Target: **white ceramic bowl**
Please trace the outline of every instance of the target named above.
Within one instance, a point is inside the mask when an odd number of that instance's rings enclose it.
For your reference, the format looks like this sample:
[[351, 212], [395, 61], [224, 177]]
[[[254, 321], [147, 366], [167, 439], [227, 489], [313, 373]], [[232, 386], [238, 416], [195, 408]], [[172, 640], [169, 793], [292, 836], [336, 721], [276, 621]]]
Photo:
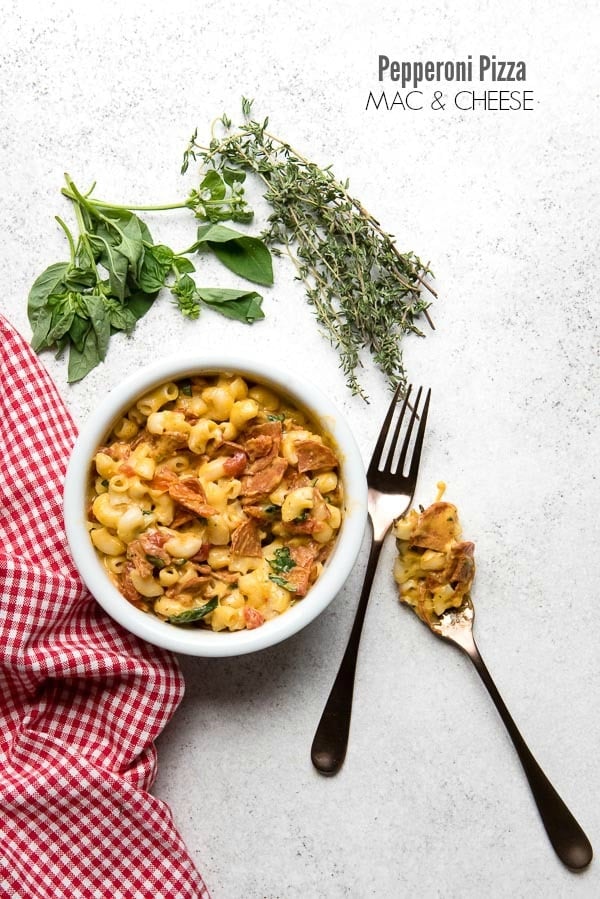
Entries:
[[[192, 356], [166, 358], [137, 372], [108, 394], [81, 429], [68, 464], [64, 495], [64, 512], [67, 537], [74, 561], [90, 591], [109, 615], [128, 630], [151, 643], [180, 653], [204, 657], [234, 656], [259, 650], [278, 643], [296, 633], [319, 615], [339, 592], [354, 565], [361, 546], [367, 515], [367, 484], [361, 456], [349, 427], [327, 397], [310, 383], [263, 361], [244, 361], [225, 354], [204, 353]], [[136, 608], [126, 600], [111, 582], [90, 540], [85, 524], [86, 491], [92, 458], [110, 431], [115, 421], [151, 388], [167, 381], [196, 374], [233, 371], [287, 395], [316, 419], [333, 439], [339, 455], [345, 498], [343, 521], [335, 546], [320, 576], [304, 598], [278, 617], [267, 621], [259, 628], [231, 632], [180, 628]]]

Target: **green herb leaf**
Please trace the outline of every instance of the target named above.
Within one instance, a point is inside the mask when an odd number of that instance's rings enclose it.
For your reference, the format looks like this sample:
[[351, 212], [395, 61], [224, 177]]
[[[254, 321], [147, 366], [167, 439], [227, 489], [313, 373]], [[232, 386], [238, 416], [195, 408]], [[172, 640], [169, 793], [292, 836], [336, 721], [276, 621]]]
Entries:
[[177, 279], [170, 289], [178, 307], [183, 315], [192, 319], [198, 318], [200, 311], [200, 303], [195, 282], [188, 274], [185, 274]]
[[64, 280], [64, 285], [67, 291], [79, 292], [96, 286], [98, 280], [96, 272], [88, 268], [72, 267], [68, 272]]
[[290, 592], [297, 592], [297, 589], [295, 585], [291, 584], [280, 576], [273, 574], [269, 574], [268, 578], [273, 582], [282, 587]]
[[31, 341], [31, 345], [35, 353], [52, 346], [52, 342], [47, 339], [53, 324], [54, 317], [52, 308], [48, 306], [43, 306], [36, 312]]
[[172, 265], [179, 275], [180, 274], [191, 273], [195, 271], [195, 267], [192, 261], [186, 257], [181, 255], [173, 256]]
[[277, 573], [286, 573], [296, 567], [296, 564], [290, 554], [290, 550], [288, 546], [284, 546], [275, 550], [274, 558], [268, 561], [271, 568]]
[[31, 286], [27, 300], [27, 313], [31, 326], [35, 327], [40, 310], [44, 307], [49, 296], [55, 293], [60, 293], [64, 286], [64, 280], [70, 267], [70, 262], [55, 262], [43, 271], [35, 280]]
[[69, 333], [71, 340], [68, 368], [68, 381], [71, 383], [82, 379], [105, 358], [110, 336], [110, 316], [103, 302], [103, 298], [97, 295], [92, 294], [81, 298], [83, 306], [87, 313], [87, 321], [79, 315], [74, 316], [73, 324]]
[[[281, 255], [280, 247], [284, 247], [305, 287], [306, 297], [325, 335], [336, 350], [350, 390], [367, 399], [358, 379], [363, 350], [367, 350], [392, 387], [405, 385], [407, 380], [400, 343], [402, 337], [409, 333], [423, 335], [416, 322], [422, 314], [430, 322], [425, 289], [436, 297], [427, 280], [432, 271], [413, 252], [400, 252], [395, 240], [349, 191], [348, 180], [337, 180], [329, 166], [323, 167], [305, 158], [285, 141], [267, 131], [267, 120], [252, 119], [252, 101], [242, 98], [242, 123], [234, 130], [228, 117], [222, 117], [225, 135], [213, 138], [207, 148], [198, 143], [196, 129], [186, 152], [186, 159], [196, 158], [206, 167], [215, 168], [226, 181], [225, 169], [238, 168], [254, 173], [266, 186], [264, 197], [270, 206], [267, 229], [262, 236], [274, 255]], [[209, 242], [214, 252], [236, 272], [237, 260], [228, 258], [236, 242], [226, 242], [222, 236], [204, 232], [198, 236]], [[241, 198], [243, 187], [238, 183], [237, 191]]]
[[218, 598], [214, 597], [203, 605], [199, 607], [187, 610], [179, 614], [168, 617], [167, 621], [173, 624], [186, 624], [201, 620], [218, 606]]
[[243, 233], [217, 223], [208, 223], [198, 227], [197, 234], [197, 247], [204, 242], [215, 243], [225, 243], [234, 241], [244, 236]]
[[[64, 220], [57, 217], [69, 244], [70, 262], [59, 262], [48, 267], [35, 281], [28, 296], [28, 313], [32, 329], [32, 347], [36, 352], [54, 347], [58, 355], [70, 348], [68, 376], [70, 382], [79, 380], [105, 358], [110, 335], [118, 330], [130, 334], [139, 319], [146, 314], [164, 286], [170, 289], [182, 313], [190, 318], [198, 318], [202, 302], [229, 318], [249, 324], [263, 318], [262, 297], [254, 290], [206, 288], [199, 291], [190, 275], [196, 268], [187, 255], [202, 247], [215, 252], [230, 269], [254, 282], [272, 283], [272, 265], [269, 251], [263, 241], [216, 224], [221, 220], [249, 221], [253, 215], [244, 198], [243, 182], [246, 177], [242, 167], [224, 166], [222, 171], [213, 166], [204, 176], [198, 191], [193, 191], [187, 201], [166, 205], [128, 208], [92, 198], [92, 189], [81, 193], [68, 174], [62, 193], [75, 207], [79, 236], [74, 235]], [[198, 242], [178, 256], [169, 246], [154, 243], [149, 228], [134, 210], [161, 210], [188, 207], [209, 222], [200, 230]], [[191, 146], [187, 158], [196, 158]]]
[[133, 316], [136, 322], [147, 314], [159, 292], [147, 293], [140, 291], [134, 291], [129, 296], [126, 301], [125, 307]]
[[215, 288], [197, 288], [197, 296], [200, 300], [226, 317], [250, 324], [265, 317], [261, 307], [262, 303], [262, 296], [255, 291]]
[[227, 191], [226, 183], [216, 170], [210, 169], [206, 174], [200, 184], [201, 197], [203, 192], [208, 192], [210, 199], [214, 201], [221, 200], [225, 198]]
[[209, 168], [201, 182], [198, 189], [191, 192], [186, 203], [195, 213], [197, 218], [214, 222], [229, 220], [236, 222], [250, 222], [253, 217], [253, 212], [246, 202], [242, 185], [246, 174], [240, 169], [225, 167], [218, 171], [214, 168]]
[[196, 247], [200, 248], [205, 244], [214, 252], [217, 257], [227, 268], [250, 281], [264, 285], [271, 285], [273, 281], [273, 271], [271, 254], [265, 243], [258, 238], [245, 235], [220, 224], [209, 224], [200, 226], [198, 230]]
[[228, 268], [237, 274], [255, 283], [267, 286], [273, 284], [273, 271], [271, 254], [266, 246], [259, 238], [244, 236], [236, 240], [225, 243], [210, 244], [213, 251], [219, 260]]
[[118, 251], [112, 240], [110, 235], [101, 235], [97, 234], [90, 237], [89, 240], [97, 254], [97, 260], [107, 271], [111, 293], [122, 302], [125, 297], [126, 284], [129, 265], [128, 259]]
[[105, 303], [109, 316], [111, 328], [116, 331], [122, 331], [128, 334], [132, 331], [135, 326], [137, 319], [132, 310], [127, 305], [123, 305], [119, 303], [111, 297], [107, 297]]
[[72, 345], [81, 353], [90, 327], [89, 316], [83, 311], [75, 314], [69, 330], [69, 338]]
[[138, 283], [139, 288], [146, 293], [152, 293], [159, 290], [164, 286], [165, 280], [171, 269], [174, 257], [173, 251], [169, 247], [162, 245], [157, 245], [146, 248], [144, 254], [139, 274]]
[[132, 271], [137, 279], [144, 255], [144, 236], [149, 234], [148, 229], [142, 226], [141, 220], [133, 213], [126, 210], [116, 210], [98, 206], [97, 208], [110, 223], [99, 223], [96, 227], [97, 236], [103, 236], [113, 244], [117, 252], [126, 258]]
[[222, 171], [222, 175], [224, 180], [228, 185], [232, 186], [235, 184], [240, 184], [244, 182], [246, 178], [246, 174], [242, 169], [229, 167], [224, 164]]
[[55, 310], [52, 320], [52, 326], [48, 332], [46, 340], [49, 347], [60, 341], [69, 331], [72, 325], [75, 314], [75, 311], [72, 309], [68, 311], [63, 309], [59, 310]]

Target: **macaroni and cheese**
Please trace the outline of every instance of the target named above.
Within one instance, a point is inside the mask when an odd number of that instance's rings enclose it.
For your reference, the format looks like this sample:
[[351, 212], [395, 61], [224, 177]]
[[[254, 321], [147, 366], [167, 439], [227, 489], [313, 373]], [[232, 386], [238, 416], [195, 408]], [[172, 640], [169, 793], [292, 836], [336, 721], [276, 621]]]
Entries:
[[122, 416], [94, 457], [89, 490], [88, 527], [91, 540], [115, 586], [136, 607], [175, 625], [194, 625], [230, 631], [255, 628], [285, 611], [304, 596], [319, 575], [339, 533], [343, 514], [343, 493], [336, 450], [309, 416], [273, 389], [235, 374], [225, 373], [177, 380], [162, 384], [142, 397]]
[[427, 623], [433, 622], [449, 608], [461, 606], [465, 597], [470, 591], [475, 571], [474, 543], [461, 541], [461, 528], [456, 507], [452, 504], [441, 500], [444, 485], [440, 485], [440, 493], [437, 500], [427, 508], [413, 509], [395, 523], [394, 528], [398, 551], [394, 567], [394, 577], [399, 587], [400, 599], [412, 607], [419, 617]]

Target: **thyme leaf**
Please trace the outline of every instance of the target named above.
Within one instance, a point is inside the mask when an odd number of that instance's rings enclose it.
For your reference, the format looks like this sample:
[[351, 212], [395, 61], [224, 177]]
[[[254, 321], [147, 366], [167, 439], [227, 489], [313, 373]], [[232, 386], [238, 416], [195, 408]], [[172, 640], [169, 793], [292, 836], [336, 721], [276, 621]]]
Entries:
[[250, 171], [262, 181], [265, 197], [271, 208], [266, 229], [261, 236], [276, 255], [287, 254], [296, 268], [298, 278], [303, 282], [307, 299], [325, 336], [338, 352], [342, 369], [352, 392], [367, 399], [358, 377], [363, 350], [368, 350], [392, 388], [407, 381], [401, 346], [402, 336], [411, 333], [424, 336], [417, 323], [422, 315], [431, 323], [427, 311], [430, 304], [423, 289], [436, 296], [426, 279], [433, 273], [413, 252], [399, 252], [393, 238], [349, 191], [348, 182], [340, 182], [328, 167], [321, 167], [305, 158], [288, 143], [267, 130], [268, 118], [261, 122], [252, 117], [252, 101], [244, 98], [242, 102], [243, 122], [235, 128], [226, 114], [216, 121], [222, 133], [213, 135], [208, 147], [199, 143], [197, 128], [185, 150], [182, 171], [187, 170], [191, 160], [199, 161], [207, 179], [213, 171], [225, 181], [226, 173], [239, 172], [236, 188], [237, 199], [241, 204], [244, 194], [242, 175]]

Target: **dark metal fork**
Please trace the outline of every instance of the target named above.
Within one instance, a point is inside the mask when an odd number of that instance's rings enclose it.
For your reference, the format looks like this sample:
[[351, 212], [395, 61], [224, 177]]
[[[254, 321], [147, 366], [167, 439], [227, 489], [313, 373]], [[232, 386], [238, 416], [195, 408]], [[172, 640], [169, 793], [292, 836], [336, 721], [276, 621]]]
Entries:
[[[318, 771], [326, 775], [333, 775], [341, 769], [346, 753], [349, 734], [356, 665], [362, 629], [371, 588], [384, 539], [395, 520], [405, 513], [414, 496], [431, 392], [427, 391], [420, 413], [423, 389], [419, 387], [414, 403], [410, 402], [412, 384], [407, 390], [401, 404], [401, 387], [396, 390], [385, 419], [367, 472], [368, 492], [368, 509], [372, 530], [372, 543], [362, 590], [349, 640], [339, 670], [316, 731], [311, 750], [311, 759]], [[400, 445], [401, 432], [404, 436]]]

